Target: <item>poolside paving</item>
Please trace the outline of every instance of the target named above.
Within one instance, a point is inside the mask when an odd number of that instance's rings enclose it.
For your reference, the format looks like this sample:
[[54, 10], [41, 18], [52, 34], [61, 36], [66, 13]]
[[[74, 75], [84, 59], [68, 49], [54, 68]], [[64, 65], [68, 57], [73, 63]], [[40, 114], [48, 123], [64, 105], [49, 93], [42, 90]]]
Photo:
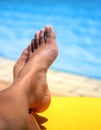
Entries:
[[[83, 77], [83, 76], [76, 75], [69, 73], [65, 73], [58, 71], [49, 70], [47, 76], [48, 76], [47, 80], [48, 79], [49, 88], [52, 94], [52, 95], [69, 96], [84, 96], [97, 97], [101, 97], [101, 80], [96, 79], [87, 77]], [[0, 89], [4, 89], [8, 87], [13, 81], [13, 67], [15, 63], [15, 61], [8, 60], [3, 58], [0, 58]]]

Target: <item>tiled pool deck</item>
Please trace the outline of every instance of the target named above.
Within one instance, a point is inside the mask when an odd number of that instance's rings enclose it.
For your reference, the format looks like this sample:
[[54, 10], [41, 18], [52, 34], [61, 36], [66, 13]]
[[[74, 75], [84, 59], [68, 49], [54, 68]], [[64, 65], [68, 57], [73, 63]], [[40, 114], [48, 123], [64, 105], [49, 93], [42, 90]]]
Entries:
[[[49, 70], [48, 75], [48, 80], [49, 88], [52, 94], [52, 95], [69, 96], [86, 96], [97, 97], [101, 97], [101, 80], [99, 80], [91, 78], [75, 75], [67, 73], [65, 73], [57, 71]], [[13, 80], [13, 67], [15, 62], [13, 61], [8, 60], [3, 58], [0, 58], [0, 89], [3, 89], [9, 86], [9, 84], [11, 84]]]

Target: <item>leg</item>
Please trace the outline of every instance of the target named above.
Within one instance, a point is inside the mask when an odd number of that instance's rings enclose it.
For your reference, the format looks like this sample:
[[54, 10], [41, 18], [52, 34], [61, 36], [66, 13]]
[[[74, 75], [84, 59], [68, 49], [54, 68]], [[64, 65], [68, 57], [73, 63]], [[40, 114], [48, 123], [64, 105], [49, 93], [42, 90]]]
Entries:
[[18, 82], [14, 83], [11, 87], [1, 92], [0, 93], [0, 130], [24, 130], [28, 128], [28, 123], [27, 119], [28, 113], [28, 101], [27, 96], [24, 92], [24, 91], [16, 87], [17, 86], [19, 86], [21, 88], [23, 84], [22, 85], [21, 80], [18, 84]]
[[[9, 125], [10, 130], [22, 130], [26, 128], [27, 128], [27, 121], [29, 105], [34, 111], [39, 112], [40, 112], [44, 110], [48, 107], [50, 98], [49, 96], [46, 79], [46, 74], [47, 70], [52, 63], [55, 59], [57, 55], [57, 47], [56, 45], [54, 32], [52, 28], [51, 27], [47, 27], [35, 35], [37, 36], [35, 37], [34, 42], [31, 43], [30, 47], [31, 49], [29, 57], [29, 61], [24, 65], [24, 67], [19, 75], [15, 80], [15, 81], [12, 86], [12, 87], [4, 91], [0, 94], [0, 103], [1, 107], [0, 112], [1, 127], [3, 128]], [[6, 114], [5, 116], [5, 108], [9, 108]], [[14, 106], [14, 108], [11, 112], [11, 107], [13, 108]], [[18, 116], [18, 113], [22, 114], [20, 115], [22, 116]], [[38, 47], [36, 48], [35, 49], [35, 44]], [[14, 117], [15, 114], [18, 117]], [[5, 102], [3, 101], [5, 98]], [[20, 121], [21, 118], [21, 123]], [[14, 127], [17, 126], [16, 128]], [[18, 98], [19, 96], [19, 100]], [[48, 99], [48, 103], [47, 101]], [[3, 116], [3, 120], [2, 118]]]

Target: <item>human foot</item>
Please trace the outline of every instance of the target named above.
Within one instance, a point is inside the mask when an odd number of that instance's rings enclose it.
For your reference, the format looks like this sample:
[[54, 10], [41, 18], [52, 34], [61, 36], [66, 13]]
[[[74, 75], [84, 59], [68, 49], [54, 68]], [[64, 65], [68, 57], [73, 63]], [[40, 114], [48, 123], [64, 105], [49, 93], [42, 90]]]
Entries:
[[14, 80], [18, 77], [22, 70], [24, 66], [28, 61], [29, 57], [29, 47], [27, 47], [22, 53], [20, 57], [15, 64], [13, 68], [13, 76]]
[[[30, 101], [30, 106], [34, 111], [39, 112], [44, 111], [49, 106], [50, 102], [50, 94], [48, 88], [46, 77], [46, 74], [47, 70], [52, 63], [55, 59], [57, 57], [58, 51], [57, 46], [55, 40], [55, 34], [52, 28], [48, 26], [46, 28], [40, 31], [40, 33], [36, 33], [35, 38], [31, 43], [30, 46], [30, 52], [26, 59], [25, 57], [24, 60], [24, 61], [21, 66], [22, 66], [24, 65], [24, 69], [23, 67], [20, 68], [23, 68], [22, 72], [18, 75], [21, 75], [18, 77], [25, 77], [26, 75], [27, 80], [25, 80], [25, 82], [27, 81], [29, 91]], [[28, 52], [28, 49], [24, 51], [27, 52]], [[33, 74], [35, 75], [33, 78]], [[29, 56], [29, 60], [28, 58]], [[36, 74], [35, 72], [36, 70]], [[34, 82], [33, 80], [34, 78]]]
[[[57, 57], [58, 51], [55, 39], [55, 34], [52, 28], [48, 26], [46, 28], [40, 31], [40, 33], [36, 33], [35, 38], [36, 39], [32, 40], [31, 45], [33, 49], [31, 50], [35, 53], [30, 54], [30, 58], [34, 58], [33, 59], [36, 64], [37, 68], [39, 67], [39, 70], [41, 70], [38, 77], [39, 77], [39, 81], [37, 78], [36, 86], [39, 87], [38, 90], [37, 94], [38, 94], [37, 97], [40, 95], [38, 92], [40, 92], [41, 89], [41, 95], [40, 97], [43, 96], [40, 101], [42, 101], [37, 103], [40, 103], [36, 105], [36, 106], [32, 104], [32, 108], [36, 109], [38, 112], [38, 105], [39, 107], [39, 111], [43, 111], [47, 109], [50, 103], [51, 98], [50, 93], [48, 89], [47, 80], [46, 74], [48, 69], [55, 59]], [[42, 70], [42, 74], [41, 72]]]

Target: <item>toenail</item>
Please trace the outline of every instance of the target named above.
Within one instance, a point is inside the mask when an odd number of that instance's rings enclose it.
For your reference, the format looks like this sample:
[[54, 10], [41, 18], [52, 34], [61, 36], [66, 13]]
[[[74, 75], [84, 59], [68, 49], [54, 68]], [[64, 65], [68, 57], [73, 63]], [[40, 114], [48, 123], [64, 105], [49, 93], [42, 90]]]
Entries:
[[28, 54], [26, 53], [23, 55], [28, 56]]
[[50, 35], [51, 30], [50, 32], [50, 30], [46, 30], [45, 33], [45, 38]]
[[46, 30], [46, 32], [47, 34], [51, 32], [50, 30]]

